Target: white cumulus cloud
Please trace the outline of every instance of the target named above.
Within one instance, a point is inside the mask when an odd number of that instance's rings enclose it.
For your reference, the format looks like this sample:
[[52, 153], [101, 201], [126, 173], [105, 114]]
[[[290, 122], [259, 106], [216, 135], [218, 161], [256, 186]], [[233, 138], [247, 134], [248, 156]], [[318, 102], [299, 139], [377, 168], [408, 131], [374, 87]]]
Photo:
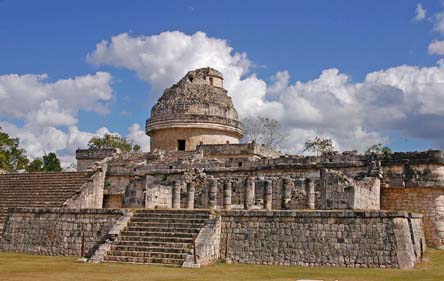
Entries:
[[260, 115], [274, 118], [280, 121], [288, 133], [289, 139], [284, 148], [293, 152], [301, 152], [303, 143], [307, 138], [315, 136], [331, 137], [339, 149], [357, 149], [362, 150], [373, 144], [388, 141], [386, 135], [388, 131], [396, 131], [405, 137], [416, 137], [430, 140], [440, 147], [444, 147], [444, 133], [443, 122], [437, 122], [444, 117], [444, 111], [441, 106], [444, 101], [444, 69], [440, 67], [427, 67], [401, 66], [369, 73], [363, 82], [353, 82], [348, 75], [335, 68], [323, 70], [318, 78], [305, 82], [297, 81], [292, 84], [289, 71], [282, 71], [275, 74], [268, 85], [248, 67], [255, 64], [250, 61], [245, 53], [235, 52], [226, 40], [210, 37], [201, 31], [191, 35], [177, 31], [148, 36], [132, 36], [125, 33], [114, 36], [108, 41], [101, 41], [87, 57], [88, 62], [98, 65], [110, 65], [135, 71], [140, 77], [154, 88], [154, 98], [158, 97], [163, 89], [178, 81], [187, 71], [200, 67], [210, 66], [220, 70], [224, 74], [225, 84], [241, 117], [252, 115]]
[[146, 135], [144, 130], [142, 130], [139, 124], [136, 123], [131, 125], [128, 129], [128, 133], [126, 137], [127, 140], [129, 141], [134, 145], [139, 145], [141, 149], [141, 151], [146, 152], [150, 151], [150, 140], [148, 136]]
[[431, 54], [440, 55], [444, 55], [444, 40], [435, 40], [431, 42], [428, 47], [428, 52]]
[[415, 11], [416, 15], [415, 13], [415, 18], [417, 21], [421, 21], [425, 19], [426, 17], [427, 12], [426, 9], [424, 9], [421, 3], [418, 3]]
[[104, 127], [94, 133], [86, 132], [79, 130], [77, 116], [80, 110], [89, 111], [101, 114], [109, 113], [108, 104], [113, 98], [111, 83], [111, 74], [103, 72], [98, 72], [95, 74], [63, 79], [52, 82], [47, 81], [47, 75], [38, 75], [30, 74], [22, 75], [14, 74], [0, 75], [0, 125], [4, 131], [14, 137], [20, 137], [21, 146], [26, 149], [28, 157], [32, 158], [41, 156], [45, 153], [56, 152], [65, 167], [75, 162], [74, 158], [75, 150], [80, 147], [84, 148], [91, 137], [96, 135], [100, 136], [109, 131]]

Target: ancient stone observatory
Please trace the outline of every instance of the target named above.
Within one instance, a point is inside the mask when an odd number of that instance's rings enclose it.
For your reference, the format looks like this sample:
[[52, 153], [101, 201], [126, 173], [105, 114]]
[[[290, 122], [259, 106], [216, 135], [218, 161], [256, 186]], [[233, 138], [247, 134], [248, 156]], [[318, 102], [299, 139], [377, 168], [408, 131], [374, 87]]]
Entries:
[[218, 71], [208, 67], [188, 72], [179, 82], [166, 90], [151, 111], [151, 116], [146, 122], [146, 132], [151, 138], [151, 151], [161, 150], [170, 151], [188, 151], [195, 150], [198, 144], [237, 144], [243, 135], [241, 125], [238, 119], [238, 115], [227, 92], [223, 87], [223, 75]]

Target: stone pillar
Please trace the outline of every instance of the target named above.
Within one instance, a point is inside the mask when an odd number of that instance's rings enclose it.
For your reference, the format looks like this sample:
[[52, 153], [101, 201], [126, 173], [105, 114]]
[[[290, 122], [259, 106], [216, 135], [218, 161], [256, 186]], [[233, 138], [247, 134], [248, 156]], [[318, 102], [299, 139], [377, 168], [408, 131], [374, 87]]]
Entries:
[[252, 209], [255, 203], [255, 179], [252, 177], [248, 177], [246, 183], [246, 189], [245, 200], [244, 205], [245, 209]]
[[224, 190], [223, 199], [223, 208], [226, 209], [231, 209], [232, 199], [232, 185], [231, 181], [227, 180], [224, 184], [224, 187], [223, 192]]
[[315, 209], [315, 184], [314, 179], [308, 178], [306, 178], [306, 182], [307, 198], [307, 207], [310, 209]]
[[194, 209], [194, 205], [195, 187], [194, 182], [188, 182], [187, 185], [187, 209]]
[[264, 193], [264, 209], [269, 210], [273, 209], [272, 208], [272, 180], [265, 180]]
[[210, 179], [209, 180], [209, 197], [208, 195], [209, 203], [209, 208], [211, 209], [215, 209], [217, 206], [217, 179], [212, 178]]
[[285, 178], [283, 181], [282, 203], [282, 209], [290, 209], [291, 196], [292, 186], [293, 188], [292, 180], [288, 178]]
[[181, 186], [179, 182], [180, 181], [175, 181], [173, 186], [172, 199], [172, 208], [175, 209], [180, 209], [181, 195]]

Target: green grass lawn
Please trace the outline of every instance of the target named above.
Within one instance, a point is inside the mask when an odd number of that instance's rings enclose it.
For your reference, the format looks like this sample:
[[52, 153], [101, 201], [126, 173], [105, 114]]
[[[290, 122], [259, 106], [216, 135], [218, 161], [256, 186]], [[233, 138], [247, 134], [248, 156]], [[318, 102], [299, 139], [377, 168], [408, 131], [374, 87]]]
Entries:
[[318, 268], [248, 265], [232, 264], [218, 264], [197, 269], [186, 269], [157, 266], [116, 264], [93, 264], [77, 263], [75, 257], [58, 257], [38, 256], [10, 253], [0, 253], [0, 281], [10, 280], [43, 281], [60, 280], [67, 281], [71, 280], [82, 281], [111, 280], [115, 281], [150, 280], [256, 280], [282, 280], [313, 279], [346, 281], [375, 280], [418, 280], [422, 281], [433, 280], [444, 280], [444, 251], [428, 250], [424, 262], [418, 263], [415, 269], [409, 270], [385, 269], [359, 269], [337, 268]]

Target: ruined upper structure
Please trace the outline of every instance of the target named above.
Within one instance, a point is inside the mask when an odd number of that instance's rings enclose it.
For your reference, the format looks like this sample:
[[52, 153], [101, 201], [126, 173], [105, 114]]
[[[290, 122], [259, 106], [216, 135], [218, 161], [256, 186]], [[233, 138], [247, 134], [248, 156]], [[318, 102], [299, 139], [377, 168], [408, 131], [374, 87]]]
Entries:
[[188, 151], [195, 150], [198, 144], [215, 144], [238, 143], [243, 136], [241, 125], [231, 99], [223, 87], [223, 77], [220, 72], [212, 68], [207, 67], [190, 71], [177, 83], [165, 91], [151, 111], [151, 116], [146, 122], [146, 132], [151, 138], [151, 151], [159, 150], [172, 151]]

